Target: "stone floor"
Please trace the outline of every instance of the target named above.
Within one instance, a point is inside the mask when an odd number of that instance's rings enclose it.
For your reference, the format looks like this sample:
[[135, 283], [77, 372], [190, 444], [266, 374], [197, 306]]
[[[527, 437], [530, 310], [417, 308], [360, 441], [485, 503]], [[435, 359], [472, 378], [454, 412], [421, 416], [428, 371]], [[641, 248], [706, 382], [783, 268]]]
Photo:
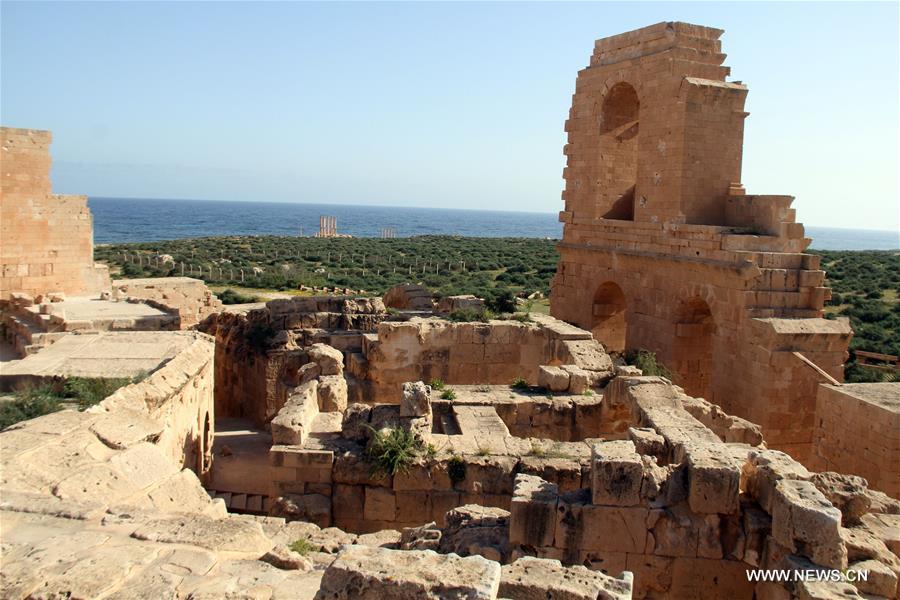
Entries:
[[[65, 311], [66, 321], [89, 321], [150, 318], [155, 317], [168, 317], [169, 313], [144, 303], [118, 302], [104, 300], [94, 297], [69, 297], [65, 301], [52, 305]], [[38, 306], [28, 308], [38, 314]]]
[[111, 378], [130, 377], [153, 371], [190, 344], [194, 334], [187, 332], [159, 332], [137, 331], [133, 332], [109, 332], [86, 334], [68, 334], [53, 345], [23, 359], [0, 362], [0, 387], [7, 387], [23, 380], [51, 377], [80, 377]]

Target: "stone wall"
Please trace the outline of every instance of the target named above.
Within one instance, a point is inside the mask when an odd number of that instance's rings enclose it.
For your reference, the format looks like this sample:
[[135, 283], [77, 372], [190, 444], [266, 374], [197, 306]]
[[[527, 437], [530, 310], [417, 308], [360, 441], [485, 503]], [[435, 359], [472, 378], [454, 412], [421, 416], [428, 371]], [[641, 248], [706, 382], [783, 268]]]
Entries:
[[180, 328], [185, 329], [192, 328], [211, 315], [219, 312], [223, 309], [223, 305], [202, 280], [185, 277], [170, 277], [166, 278], [132, 279], [118, 280], [112, 281], [113, 293], [116, 298], [126, 299], [130, 298], [145, 301], [160, 308], [177, 313], [180, 319]]
[[35, 294], [58, 292], [74, 295], [94, 293], [109, 288], [108, 268], [93, 262], [93, 223], [85, 196], [64, 196], [53, 194], [50, 179], [51, 158], [49, 152], [51, 133], [46, 131], [2, 127], [0, 131], [2, 139], [2, 178], [0, 182], [0, 299], [7, 299], [12, 292]]
[[134, 428], [138, 430], [150, 419], [159, 423], [160, 428], [153, 441], [172, 463], [193, 471], [203, 479], [207, 476], [211, 467], [215, 422], [214, 391], [214, 340], [206, 334], [193, 333], [194, 339], [190, 345], [142, 381], [121, 388], [89, 412], [97, 414], [114, 414], [116, 419], [135, 419]]
[[896, 498], [900, 498], [900, 383], [866, 383], [868, 384], [819, 385], [816, 412], [814, 465], [819, 469], [854, 474], [865, 478], [870, 487], [884, 492]]
[[366, 402], [398, 403], [400, 387], [405, 382], [439, 379], [448, 384], [510, 384], [520, 378], [533, 385], [538, 384], [539, 367], [546, 365], [572, 364], [597, 373], [612, 374], [612, 363], [603, 349], [587, 332], [548, 317], [535, 317], [535, 322], [493, 320], [488, 323], [472, 322], [457, 323], [437, 318], [414, 318], [405, 322], [383, 322], [378, 327], [376, 335], [365, 336], [361, 353], [352, 354], [348, 359], [348, 372], [366, 382], [364, 396]]

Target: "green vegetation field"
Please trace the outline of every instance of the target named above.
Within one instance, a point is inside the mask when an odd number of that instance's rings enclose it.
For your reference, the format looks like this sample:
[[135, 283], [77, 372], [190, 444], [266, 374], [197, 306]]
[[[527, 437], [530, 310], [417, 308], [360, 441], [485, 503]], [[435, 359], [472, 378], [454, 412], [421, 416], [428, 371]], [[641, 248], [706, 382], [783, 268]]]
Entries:
[[852, 350], [860, 350], [900, 356], [900, 302], [897, 297], [900, 290], [900, 253], [881, 251], [816, 251], [822, 258], [822, 268], [827, 271], [828, 284], [832, 289], [832, 298], [826, 309], [826, 317], [846, 316], [850, 318], [855, 334], [851, 342], [851, 360], [846, 369], [847, 381], [876, 381], [884, 379], [889, 375], [877, 370], [857, 366]]
[[[393, 239], [272, 237], [211, 238], [102, 246], [95, 248], [96, 259], [107, 263], [124, 277], [181, 276], [184, 263], [184, 274], [204, 279], [217, 290], [224, 286], [286, 292], [297, 290], [301, 285], [309, 287], [339, 287], [381, 294], [393, 285], [406, 282], [421, 282], [440, 295], [471, 294], [487, 297], [509, 290], [514, 294], [549, 293], [549, 284], [558, 260], [554, 241], [530, 238], [474, 238], [433, 236]], [[169, 254], [175, 263], [158, 263], [150, 258]], [[263, 271], [254, 275], [254, 267]]]
[[[263, 236], [212, 238], [97, 246], [96, 259], [106, 263], [121, 277], [177, 276], [183, 274], [204, 279], [227, 302], [251, 301], [256, 291], [262, 297], [276, 293], [297, 293], [300, 286], [346, 288], [380, 294], [393, 285], [405, 282], [421, 282], [439, 295], [474, 294], [489, 299], [510, 294], [524, 297], [538, 291], [547, 296], [558, 258], [554, 240], [527, 238], [474, 238], [435, 236], [389, 239], [355, 238], [316, 238]], [[816, 251], [823, 256], [823, 265], [834, 293], [827, 309], [827, 317], [848, 316], [856, 333], [850, 348], [894, 355], [900, 354], [900, 252]], [[884, 378], [885, 373], [859, 367], [851, 357], [847, 379], [857, 381]], [[159, 255], [169, 255], [175, 263], [156, 260]]]

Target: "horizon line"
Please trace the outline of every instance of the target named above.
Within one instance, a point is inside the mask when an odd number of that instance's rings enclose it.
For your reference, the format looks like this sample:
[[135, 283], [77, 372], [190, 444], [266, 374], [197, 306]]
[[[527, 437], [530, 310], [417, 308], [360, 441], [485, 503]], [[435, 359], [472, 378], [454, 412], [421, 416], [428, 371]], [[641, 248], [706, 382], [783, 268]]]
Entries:
[[[314, 202], [298, 200], [252, 200], [197, 198], [156, 198], [136, 196], [108, 196], [84, 194], [88, 199], [123, 200], [171, 201], [206, 202], [222, 202], [272, 204], [296, 204], [336, 206], [433, 210], [444, 210], [470, 212], [496, 212], [519, 213], [541, 215], [551, 215], [558, 214], [554, 211], [535, 211], [502, 209], [458, 208], [410, 205], [370, 204], [359, 204], [340, 202]], [[900, 226], [896, 229], [880, 229], [868, 227], [853, 228], [824, 225], [809, 224], [801, 221], [804, 226], [822, 229], [832, 229], [848, 231], [869, 231], [896, 234], [900, 235]]]

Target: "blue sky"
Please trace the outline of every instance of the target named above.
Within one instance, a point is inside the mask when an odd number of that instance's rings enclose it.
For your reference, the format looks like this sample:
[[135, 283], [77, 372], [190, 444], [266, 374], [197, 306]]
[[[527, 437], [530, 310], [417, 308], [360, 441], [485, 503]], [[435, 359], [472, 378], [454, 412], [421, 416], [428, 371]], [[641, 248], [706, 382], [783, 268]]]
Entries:
[[564, 127], [577, 71], [586, 66], [595, 39], [665, 20], [682, 20], [726, 29], [722, 44], [734, 79], [749, 84], [743, 182], [750, 193], [795, 194], [799, 220], [811, 225], [898, 230], [898, 3], [394, 3], [128, 2], [3, 2], [0, 8], [2, 35], [2, 124], [53, 130], [54, 184], [58, 192], [102, 196], [223, 199], [482, 208], [552, 212], [561, 209]]

